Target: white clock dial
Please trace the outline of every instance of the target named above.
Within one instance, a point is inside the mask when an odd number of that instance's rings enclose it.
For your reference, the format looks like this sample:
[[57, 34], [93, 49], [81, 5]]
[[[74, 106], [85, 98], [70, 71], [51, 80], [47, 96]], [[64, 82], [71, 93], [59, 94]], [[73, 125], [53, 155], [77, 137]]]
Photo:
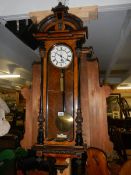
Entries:
[[66, 45], [62, 44], [57, 44], [59, 45], [56, 45], [51, 49], [50, 54], [50, 59], [53, 65], [55, 65], [55, 66], [60, 68], [64, 68], [68, 66], [69, 66], [72, 61], [73, 57], [73, 54], [71, 48]]

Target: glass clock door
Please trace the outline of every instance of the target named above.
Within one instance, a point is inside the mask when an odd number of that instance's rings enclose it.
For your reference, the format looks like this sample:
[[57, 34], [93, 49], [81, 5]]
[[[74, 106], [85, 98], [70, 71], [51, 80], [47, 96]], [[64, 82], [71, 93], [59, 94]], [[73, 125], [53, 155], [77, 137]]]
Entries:
[[68, 68], [62, 69], [56, 67], [52, 65], [50, 61], [48, 61], [47, 74], [47, 102], [46, 129], [46, 139], [49, 141], [72, 141], [74, 136], [74, 123], [74, 119], [73, 115], [74, 111], [73, 108], [74, 104], [73, 99], [73, 91], [74, 87], [73, 74], [73, 61]]

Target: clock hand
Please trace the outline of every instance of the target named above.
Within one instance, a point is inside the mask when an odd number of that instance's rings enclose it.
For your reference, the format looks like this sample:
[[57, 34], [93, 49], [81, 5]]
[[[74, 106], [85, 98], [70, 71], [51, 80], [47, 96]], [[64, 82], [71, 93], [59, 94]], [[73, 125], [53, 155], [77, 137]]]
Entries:
[[62, 55], [56, 52], [54, 53], [56, 54], [61, 57], [62, 57]]
[[67, 61], [71, 61], [69, 59], [64, 57], [63, 55], [62, 58]]
[[56, 52], [55, 54], [59, 56], [60, 57], [60, 61], [63, 62], [64, 62], [64, 60], [62, 56], [63, 55]]
[[60, 61], [63, 62], [64, 62], [65, 59], [62, 55], [62, 53], [60, 54], [56, 52], [55, 55], [56, 53], [59, 57], [60, 55]]

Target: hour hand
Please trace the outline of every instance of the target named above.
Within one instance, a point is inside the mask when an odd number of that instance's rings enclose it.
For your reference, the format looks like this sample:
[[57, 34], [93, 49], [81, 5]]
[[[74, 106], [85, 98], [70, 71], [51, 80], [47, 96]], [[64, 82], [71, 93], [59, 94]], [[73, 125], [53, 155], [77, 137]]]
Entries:
[[56, 54], [62, 58], [62, 54], [60, 54], [56, 52], [55, 54]]

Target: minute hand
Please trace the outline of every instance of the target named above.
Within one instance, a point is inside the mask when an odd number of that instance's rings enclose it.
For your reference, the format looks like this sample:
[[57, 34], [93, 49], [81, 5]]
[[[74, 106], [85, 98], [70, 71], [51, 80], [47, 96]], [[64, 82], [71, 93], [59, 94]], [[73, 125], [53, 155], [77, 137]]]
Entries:
[[62, 54], [60, 54], [56, 52], [57, 55], [61, 57], [62, 57]]

